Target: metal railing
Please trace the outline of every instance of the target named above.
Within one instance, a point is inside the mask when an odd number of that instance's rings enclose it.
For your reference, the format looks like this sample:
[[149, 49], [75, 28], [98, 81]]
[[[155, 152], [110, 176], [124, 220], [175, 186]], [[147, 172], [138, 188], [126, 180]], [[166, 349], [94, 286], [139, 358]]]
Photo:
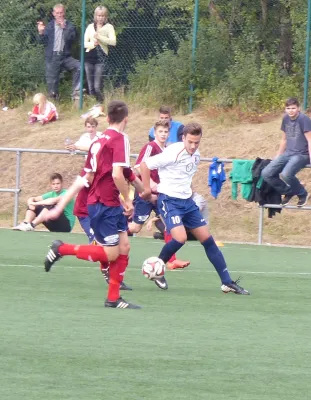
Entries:
[[[0, 148], [0, 152], [10, 152], [16, 153], [15, 185], [15, 188], [0, 188], [0, 192], [14, 193], [14, 202], [13, 223], [17, 226], [18, 220], [19, 198], [21, 190], [20, 185], [21, 163], [21, 157], [22, 153], [36, 153], [40, 154], [44, 153], [49, 154], [72, 154], [66, 150], [54, 150], [36, 149], [14, 148]], [[268, 208], [281, 209], [289, 209], [311, 211], [311, 206], [305, 206], [301, 207], [288, 205], [284, 206], [273, 204], [265, 204], [261, 206], [258, 206], [259, 210], [258, 233], [258, 245], [262, 245], [263, 234], [264, 224], [264, 209]], [[225, 163], [231, 163], [235, 160], [231, 159], [219, 158], [218, 161]], [[201, 158], [200, 162], [201, 161], [206, 162], [212, 162], [213, 158]], [[86, 152], [76, 151], [74, 154], [79, 155], [86, 155]], [[138, 154], [131, 154], [130, 157], [136, 159], [138, 156]], [[304, 168], [311, 168], [311, 165], [308, 165]]]

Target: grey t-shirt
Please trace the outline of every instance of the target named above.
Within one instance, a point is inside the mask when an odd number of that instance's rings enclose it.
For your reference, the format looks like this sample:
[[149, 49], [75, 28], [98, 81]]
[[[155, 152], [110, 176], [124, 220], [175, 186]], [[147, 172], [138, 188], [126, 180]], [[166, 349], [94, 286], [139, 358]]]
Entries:
[[304, 133], [311, 131], [311, 121], [309, 117], [304, 114], [299, 113], [298, 117], [294, 121], [287, 115], [284, 116], [282, 121], [281, 130], [285, 132], [287, 142], [286, 147], [285, 154], [288, 155], [302, 154], [303, 155], [309, 155], [308, 147], [308, 143]]

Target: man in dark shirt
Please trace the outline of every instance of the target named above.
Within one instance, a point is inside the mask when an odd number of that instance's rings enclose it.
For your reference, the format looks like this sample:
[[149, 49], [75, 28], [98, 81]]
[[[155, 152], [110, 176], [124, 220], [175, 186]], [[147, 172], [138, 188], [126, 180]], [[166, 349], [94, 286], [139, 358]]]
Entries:
[[293, 196], [298, 196], [298, 201], [297, 206], [301, 207], [306, 204], [309, 196], [306, 190], [297, 179], [296, 174], [310, 162], [311, 146], [311, 121], [309, 117], [300, 112], [299, 101], [295, 98], [289, 98], [285, 104], [285, 110], [286, 114], [283, 118], [281, 128], [283, 134], [279, 149], [275, 159], [264, 168], [261, 175], [266, 182], [280, 193], [285, 195], [281, 204], [284, 206], [288, 204]]
[[80, 62], [72, 57], [71, 56], [71, 47], [76, 37], [76, 29], [72, 23], [65, 19], [65, 7], [61, 4], [56, 4], [53, 9], [53, 13], [54, 19], [45, 26], [43, 22], [39, 21], [37, 25], [39, 36], [39, 42], [45, 45], [46, 77], [49, 97], [56, 99], [59, 97], [59, 77], [62, 70], [73, 71], [72, 94], [72, 98], [77, 99], [79, 95], [80, 83]]

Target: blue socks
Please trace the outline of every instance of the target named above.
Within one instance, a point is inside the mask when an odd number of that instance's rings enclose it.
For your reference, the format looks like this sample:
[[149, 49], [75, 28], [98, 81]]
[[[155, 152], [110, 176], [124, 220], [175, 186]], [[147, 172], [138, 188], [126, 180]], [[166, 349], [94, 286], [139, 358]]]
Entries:
[[173, 254], [174, 254], [185, 244], [180, 242], [179, 242], [174, 239], [171, 240], [171, 241], [165, 244], [160, 253], [159, 258], [163, 260], [164, 263], [167, 263], [169, 261]]
[[216, 244], [212, 236], [202, 243], [202, 244], [205, 250], [207, 256], [209, 260], [213, 265], [221, 280], [223, 284], [228, 284], [232, 282], [232, 280], [229, 273], [227, 269], [227, 266], [223, 255]]

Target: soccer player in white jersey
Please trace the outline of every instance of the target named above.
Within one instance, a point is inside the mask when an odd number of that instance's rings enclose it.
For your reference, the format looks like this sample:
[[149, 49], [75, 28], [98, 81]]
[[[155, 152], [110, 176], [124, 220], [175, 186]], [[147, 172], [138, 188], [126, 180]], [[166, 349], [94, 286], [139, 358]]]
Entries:
[[[167, 229], [171, 234], [173, 239], [162, 248], [159, 257], [166, 263], [175, 252], [176, 252], [183, 246], [187, 239], [186, 227], [200, 241], [205, 250], [207, 256], [209, 260], [213, 265], [219, 276], [221, 281], [221, 290], [225, 293], [231, 292], [244, 295], [249, 295], [250, 293], [238, 285], [238, 281], [233, 281], [228, 271], [226, 263], [222, 253], [217, 246], [198, 207], [192, 199], [192, 191], [191, 187], [192, 179], [197, 169], [200, 159], [200, 154], [198, 149], [202, 135], [202, 129], [200, 125], [196, 123], [190, 123], [183, 128], [183, 141], [178, 143], [172, 144], [161, 153], [147, 159], [140, 165], [140, 169], [144, 187], [145, 189], [141, 196], [146, 199], [150, 198], [151, 193], [150, 182], [150, 171], [157, 168], [160, 180], [158, 187], [158, 207]], [[165, 277], [155, 280], [156, 285], [161, 289], [166, 290], [168, 287]]]

